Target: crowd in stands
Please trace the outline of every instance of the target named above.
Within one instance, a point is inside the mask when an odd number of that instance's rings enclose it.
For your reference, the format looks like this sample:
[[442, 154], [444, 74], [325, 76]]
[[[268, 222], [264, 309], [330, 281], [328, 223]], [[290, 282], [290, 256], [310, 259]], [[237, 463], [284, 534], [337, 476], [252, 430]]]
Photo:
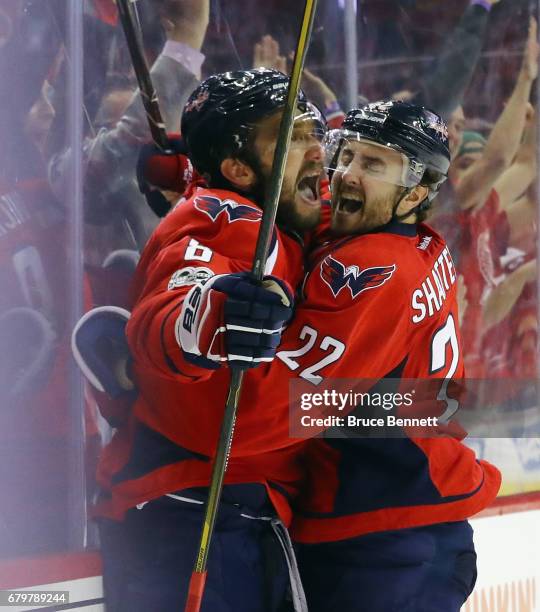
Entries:
[[[0, 137], [0, 284], [0, 446], [5, 454], [0, 479], [18, 493], [7, 497], [0, 514], [0, 557], [67, 547], [59, 508], [70, 504], [62, 468], [73, 449], [67, 441], [82, 430], [87, 450], [88, 483], [104, 433], [91, 399], [85, 399], [84, 419], [74, 427], [69, 321], [75, 292], [85, 308], [110, 302], [125, 305], [127, 280], [148, 237], [159, 221], [138, 188], [136, 168], [141, 147], [151, 138], [113, 0], [85, 0], [83, 20], [83, 141], [75, 144], [67, 117], [72, 94], [69, 76], [71, 63], [76, 61], [65, 2], [58, 0], [0, 0]], [[447, 3], [413, 0], [363, 0], [358, 8], [360, 103], [390, 96], [422, 103], [443, 115], [448, 122], [453, 159], [449, 178], [429, 220], [449, 241], [459, 274], [461, 322], [468, 377], [528, 379], [537, 377], [537, 128], [534, 90], [538, 72], [537, 24], [527, 2], [514, 0], [463, 0]], [[147, 55], [168, 133], [177, 135], [184, 102], [202, 78], [218, 71], [262, 65], [288, 71], [303, 3], [250, 0], [141, 0], [138, 4]], [[331, 127], [338, 127], [346, 111], [342, 1], [321, 0], [303, 84], [307, 95], [321, 107]], [[83, 184], [83, 202], [70, 201], [70, 183], [79, 171]], [[82, 286], [75, 286], [71, 273], [73, 261], [83, 258]], [[84, 217], [76, 253], [73, 238], [78, 206]], [[30, 507], [31, 518], [17, 516], [20, 506]]]

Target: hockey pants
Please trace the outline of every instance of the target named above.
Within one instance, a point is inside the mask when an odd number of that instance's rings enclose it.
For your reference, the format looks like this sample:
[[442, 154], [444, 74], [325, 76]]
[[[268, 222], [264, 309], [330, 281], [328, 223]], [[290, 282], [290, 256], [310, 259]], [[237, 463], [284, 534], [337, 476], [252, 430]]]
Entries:
[[473, 589], [476, 579], [476, 557], [472, 536], [472, 529], [467, 521], [370, 534], [352, 539], [322, 544], [298, 546], [298, 562], [308, 602], [309, 612], [458, 612]]
[[[190, 489], [146, 503], [139, 509], [129, 510], [123, 522], [100, 519], [100, 532], [106, 606], [107, 612], [183, 612], [189, 581], [198, 548], [203, 516], [204, 489]], [[230, 485], [225, 487], [209, 554], [207, 582], [201, 612], [303, 612], [307, 610], [294, 555], [286, 529], [277, 518], [261, 485]]]

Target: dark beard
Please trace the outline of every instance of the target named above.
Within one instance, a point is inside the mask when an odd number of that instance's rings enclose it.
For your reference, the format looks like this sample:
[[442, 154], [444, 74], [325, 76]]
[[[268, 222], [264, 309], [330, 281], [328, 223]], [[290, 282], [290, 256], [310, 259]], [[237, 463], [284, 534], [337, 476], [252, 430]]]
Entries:
[[[300, 233], [313, 229], [317, 226], [320, 220], [320, 209], [311, 216], [302, 215], [296, 208], [294, 200], [280, 201], [277, 209], [276, 218], [276, 223], [280, 228]], [[256, 179], [255, 183], [246, 195], [261, 207], [263, 210], [266, 202], [266, 195], [269, 188], [270, 179], [264, 175], [256, 158], [251, 156], [247, 161], [254, 172]]]
[[315, 228], [319, 224], [321, 211], [314, 211], [313, 215], [308, 216], [300, 214], [296, 209], [296, 205], [294, 201], [287, 201], [285, 202], [281, 202], [278, 208], [276, 219], [277, 224], [282, 228], [301, 233]]

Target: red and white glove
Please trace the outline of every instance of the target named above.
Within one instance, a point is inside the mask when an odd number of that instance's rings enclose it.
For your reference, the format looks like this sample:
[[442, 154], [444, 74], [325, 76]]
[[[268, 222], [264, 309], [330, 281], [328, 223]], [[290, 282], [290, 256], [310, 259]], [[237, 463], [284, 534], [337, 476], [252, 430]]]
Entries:
[[187, 150], [181, 138], [177, 133], [168, 135], [171, 153], [164, 153], [154, 143], [149, 143], [142, 146], [139, 155], [137, 165], [137, 178], [140, 191], [144, 194], [152, 210], [160, 217], [165, 216], [170, 209], [170, 204], [161, 192], [164, 191], [177, 193], [180, 195], [184, 194], [191, 184], [201, 181], [201, 177], [194, 169], [187, 155]]

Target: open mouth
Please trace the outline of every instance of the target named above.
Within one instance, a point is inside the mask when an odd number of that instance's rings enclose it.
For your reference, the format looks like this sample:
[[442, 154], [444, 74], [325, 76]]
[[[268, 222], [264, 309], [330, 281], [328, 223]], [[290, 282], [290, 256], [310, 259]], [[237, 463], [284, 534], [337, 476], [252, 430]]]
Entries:
[[363, 200], [357, 197], [345, 196], [341, 196], [338, 203], [336, 208], [338, 212], [343, 213], [351, 214], [355, 213], [359, 211], [363, 208], [364, 202]]
[[300, 196], [305, 200], [315, 203], [319, 201], [319, 185], [320, 175], [318, 174], [316, 175], [306, 176], [302, 178], [299, 182], [297, 186], [297, 191]]

